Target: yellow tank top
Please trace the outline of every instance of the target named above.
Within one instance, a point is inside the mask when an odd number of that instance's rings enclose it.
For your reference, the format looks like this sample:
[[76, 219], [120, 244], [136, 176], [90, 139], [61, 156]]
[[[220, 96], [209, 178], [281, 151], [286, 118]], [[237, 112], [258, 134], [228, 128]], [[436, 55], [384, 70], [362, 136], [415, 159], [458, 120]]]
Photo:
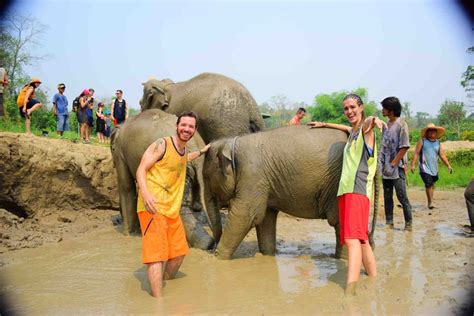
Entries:
[[[171, 137], [165, 138], [165, 152], [161, 160], [157, 161], [147, 172], [147, 189], [156, 199], [155, 207], [158, 212], [169, 218], [176, 218], [179, 216], [184, 190], [186, 174], [187, 151], [183, 154], [179, 153]], [[137, 202], [137, 212], [146, 211], [140, 192], [139, 191]]]

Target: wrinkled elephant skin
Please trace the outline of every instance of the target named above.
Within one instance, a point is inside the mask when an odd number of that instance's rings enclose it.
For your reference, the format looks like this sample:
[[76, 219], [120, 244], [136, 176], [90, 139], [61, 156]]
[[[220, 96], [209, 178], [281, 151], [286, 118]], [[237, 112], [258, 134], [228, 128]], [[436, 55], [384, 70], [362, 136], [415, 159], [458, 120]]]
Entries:
[[219, 223], [212, 230], [219, 232], [215, 237], [218, 242], [216, 253], [219, 258], [229, 259], [251, 228], [256, 227], [259, 250], [266, 255], [273, 255], [276, 249], [276, 220], [279, 211], [301, 218], [314, 219], [327, 219], [328, 223], [335, 228], [337, 258], [341, 253], [337, 201], [336, 197], [342, 166], [343, 151], [348, 136], [344, 132], [325, 128], [311, 129], [305, 126], [288, 126], [269, 131], [243, 136], [236, 139], [224, 139], [214, 142], [206, 156], [204, 165], [205, 199], [209, 216], [218, 214], [219, 205], [229, 204], [228, 219], [223, 231]]
[[143, 96], [140, 102], [142, 111], [154, 108], [178, 115], [184, 111], [193, 111], [199, 116], [199, 133], [206, 143], [222, 138], [231, 137], [252, 133], [263, 130], [264, 124], [256, 103], [249, 91], [241, 84], [234, 80], [223, 75], [211, 73], [203, 73], [189, 80], [177, 83], [167, 79], [162, 80], [150, 79], [143, 83]]

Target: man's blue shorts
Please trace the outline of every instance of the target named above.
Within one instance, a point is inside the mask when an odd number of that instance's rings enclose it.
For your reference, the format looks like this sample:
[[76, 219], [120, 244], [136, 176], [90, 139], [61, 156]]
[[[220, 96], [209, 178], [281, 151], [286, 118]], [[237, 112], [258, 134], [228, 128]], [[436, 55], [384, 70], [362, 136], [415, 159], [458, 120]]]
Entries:
[[62, 132], [69, 130], [68, 117], [68, 115], [66, 114], [57, 114], [57, 118], [56, 116], [57, 122], [57, 131]]

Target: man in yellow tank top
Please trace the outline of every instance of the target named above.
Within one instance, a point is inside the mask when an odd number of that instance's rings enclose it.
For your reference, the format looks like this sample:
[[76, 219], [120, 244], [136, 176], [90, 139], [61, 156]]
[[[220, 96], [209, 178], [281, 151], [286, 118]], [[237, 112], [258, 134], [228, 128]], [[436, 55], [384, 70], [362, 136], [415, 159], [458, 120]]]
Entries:
[[186, 163], [200, 156], [207, 151], [210, 146], [209, 144], [199, 151], [188, 153], [186, 149], [186, 144], [193, 136], [197, 127], [197, 115], [192, 112], [184, 112], [178, 116], [176, 135], [159, 139], [148, 147], [142, 158], [136, 174], [139, 191], [137, 210], [142, 233], [142, 258], [147, 267], [147, 272], [153, 296], [162, 297], [163, 280], [173, 279], [178, 271], [189, 249], [187, 243], [183, 225], [179, 214], [184, 190], [186, 171]]

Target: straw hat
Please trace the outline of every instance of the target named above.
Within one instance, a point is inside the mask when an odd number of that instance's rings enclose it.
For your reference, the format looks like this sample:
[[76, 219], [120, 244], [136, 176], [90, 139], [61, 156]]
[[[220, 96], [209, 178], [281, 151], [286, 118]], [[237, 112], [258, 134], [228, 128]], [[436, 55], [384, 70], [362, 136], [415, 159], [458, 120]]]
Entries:
[[35, 83], [42, 83], [41, 80], [37, 77], [32, 77], [30, 83], [30, 84]]
[[434, 125], [433, 123], [429, 123], [426, 127], [421, 130], [421, 136], [422, 138], [426, 138], [426, 132], [431, 129], [433, 129], [437, 131], [437, 139], [438, 139], [444, 136], [445, 132], [445, 128], [438, 126]]

